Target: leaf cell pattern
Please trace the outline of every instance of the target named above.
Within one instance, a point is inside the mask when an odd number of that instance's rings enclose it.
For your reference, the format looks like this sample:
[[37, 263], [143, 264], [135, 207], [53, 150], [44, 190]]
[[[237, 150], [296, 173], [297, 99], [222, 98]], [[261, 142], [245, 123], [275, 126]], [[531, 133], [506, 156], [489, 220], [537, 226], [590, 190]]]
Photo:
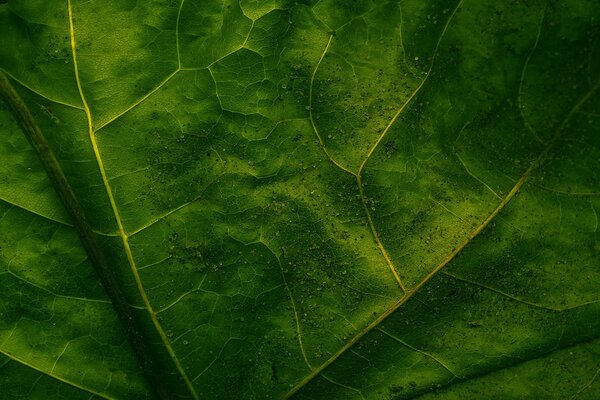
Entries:
[[[600, 74], [599, 5], [593, 1], [358, 0], [354, 2], [266, 0], [157, 0], [142, 2], [60, 0], [0, 3], [0, 67], [13, 81], [50, 142], [167, 374], [174, 398], [188, 399], [330, 399], [597, 398], [600, 394], [600, 300], [599, 239], [600, 178], [595, 171], [600, 155]], [[0, 175], [0, 385], [10, 398], [145, 399], [152, 397], [118, 321], [40, 164], [5, 105], [0, 105]]]

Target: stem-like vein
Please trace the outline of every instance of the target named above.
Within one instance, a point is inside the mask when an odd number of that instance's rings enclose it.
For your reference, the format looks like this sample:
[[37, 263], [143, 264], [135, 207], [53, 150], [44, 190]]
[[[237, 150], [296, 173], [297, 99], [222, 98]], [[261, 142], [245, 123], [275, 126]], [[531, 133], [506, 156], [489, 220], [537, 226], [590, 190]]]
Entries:
[[[141, 367], [151, 387], [159, 395], [160, 391], [161, 373], [153, 354], [148, 345], [123, 292], [120, 287], [116, 275], [97, 242], [96, 237], [54, 153], [31, 113], [4, 73], [0, 71], [0, 92], [7, 103], [37, 155], [63, 205], [67, 211], [80, 240], [101, 282], [133, 347]], [[169, 396], [161, 396], [167, 400]]]

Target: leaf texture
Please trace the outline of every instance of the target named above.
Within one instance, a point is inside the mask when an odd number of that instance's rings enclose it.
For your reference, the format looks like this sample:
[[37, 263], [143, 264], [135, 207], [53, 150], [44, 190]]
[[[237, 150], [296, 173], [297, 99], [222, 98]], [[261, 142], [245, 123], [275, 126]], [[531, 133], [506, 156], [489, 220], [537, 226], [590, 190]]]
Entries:
[[[175, 399], [592, 399], [600, 397], [600, 282], [598, 214], [600, 207], [600, 24], [600, 4], [591, 0], [548, 1], [434, 0], [370, 1], [204, 0], [102, 1], [30, 0], [0, 4], [0, 68], [9, 75], [52, 146], [168, 378], [165, 382]], [[0, 384], [9, 399], [150, 399], [152, 395], [110, 303], [43, 169], [7, 107], [0, 105]]]

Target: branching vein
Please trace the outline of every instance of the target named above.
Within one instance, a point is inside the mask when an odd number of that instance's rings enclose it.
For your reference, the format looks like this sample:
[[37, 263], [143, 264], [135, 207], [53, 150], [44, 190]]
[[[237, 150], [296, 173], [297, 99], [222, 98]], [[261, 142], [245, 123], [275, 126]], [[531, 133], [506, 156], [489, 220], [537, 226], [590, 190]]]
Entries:
[[518, 91], [517, 99], [517, 103], [519, 111], [525, 126], [538, 141], [542, 142], [542, 141], [533, 127], [530, 123], [525, 115], [524, 110], [522, 103], [522, 94], [523, 84], [528, 66], [531, 59], [538, 45], [542, 30], [543, 23], [545, 18], [546, 9], [547, 5], [545, 3], [539, 22], [537, 35], [534, 44], [527, 57], [524, 64], [521, 74]]
[[329, 50], [331, 46], [333, 39], [334, 35], [333, 33], [329, 35], [329, 38], [325, 48], [313, 71], [310, 79], [309, 88], [309, 118], [312, 127], [316, 135], [322, 150], [330, 161], [333, 164], [340, 169], [356, 177], [356, 174], [335, 160], [328, 151], [316, 125], [314, 119], [313, 100], [313, 95], [314, 83], [317, 72], [325, 56]]
[[396, 336], [388, 332], [380, 327], [376, 329], [381, 332], [387, 336], [400, 343], [404, 346], [425, 356], [433, 360], [440, 365], [456, 378], [460, 378], [460, 376], [458, 375], [449, 367], [441, 360], [434, 355], [414, 347], [410, 345]]
[[526, 300], [502, 291], [493, 287], [462, 277], [446, 271], [441, 271], [440, 273], [448, 276], [456, 280], [461, 281], [468, 284], [480, 287], [516, 301], [533, 307], [556, 312], [562, 312], [573, 309], [596, 303], [600, 303], [600, 300], [591, 301], [566, 307], [555, 307], [547, 306]]
[[359, 196], [367, 217], [368, 223], [375, 241], [395, 279], [403, 292], [407, 293], [407, 289], [404, 284], [386, 249], [381, 241], [369, 209], [364, 192], [364, 184], [362, 180], [362, 175], [365, 165], [388, 132], [398, 118], [421, 89], [427, 80], [431, 73], [440, 43], [451, 21], [463, 1], [460, 0], [447, 20], [438, 40], [433, 52], [429, 68], [421, 82], [398, 110], [374, 144], [370, 149], [367, 155], [360, 165], [357, 172], [354, 174], [356, 178], [359, 191]]
[[326, 361], [320, 366], [316, 368], [308, 375], [297, 384], [287, 393], [286, 398], [289, 398], [311, 381], [353, 346], [368, 333], [379, 326], [380, 324], [401, 307], [458, 255], [466, 246], [486, 228], [489, 224], [504, 208], [520, 190], [528, 180], [534, 170], [536, 170], [546, 159], [548, 154], [560, 137], [572, 117], [583, 104], [593, 95], [600, 85], [600, 80], [571, 110], [563, 122], [558, 128], [554, 136], [545, 148], [539, 155], [530, 165], [510, 191], [486, 219], [474, 230], [469, 234], [467, 238], [428, 274], [411, 290], [401, 297], [390, 307], [364, 328], [360, 331]]
[[321, 148], [331, 163], [343, 171], [348, 173], [355, 177], [359, 192], [359, 196], [365, 212], [370, 229], [377, 246], [385, 260], [396, 281], [404, 293], [407, 291], [384, 246], [383, 245], [376, 230], [365, 199], [362, 180], [359, 169], [358, 173], [353, 172], [335, 160], [328, 151], [315, 123], [313, 115], [313, 107], [312, 103], [314, 82], [317, 71], [329, 49], [331, 46], [334, 35], [330, 34], [327, 44], [318, 62], [315, 67], [311, 76], [309, 91], [309, 118], [313, 129], [316, 135]]

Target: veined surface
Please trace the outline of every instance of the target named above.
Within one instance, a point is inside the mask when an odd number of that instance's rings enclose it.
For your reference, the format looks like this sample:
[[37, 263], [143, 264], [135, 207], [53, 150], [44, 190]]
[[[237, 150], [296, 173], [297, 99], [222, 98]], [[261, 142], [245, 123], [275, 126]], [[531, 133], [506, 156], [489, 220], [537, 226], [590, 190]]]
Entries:
[[[54, 149], [171, 381], [174, 399], [335, 399], [596, 398], [600, 396], [600, 286], [598, 214], [600, 207], [600, 38], [600, 5], [593, 1], [404, 0], [400, 1], [158, 0], [141, 2], [32, 0], [0, 3], [0, 68], [11, 76]], [[9, 398], [142, 399], [151, 397], [120, 325], [39, 162], [4, 104], [0, 105], [0, 386]]]

